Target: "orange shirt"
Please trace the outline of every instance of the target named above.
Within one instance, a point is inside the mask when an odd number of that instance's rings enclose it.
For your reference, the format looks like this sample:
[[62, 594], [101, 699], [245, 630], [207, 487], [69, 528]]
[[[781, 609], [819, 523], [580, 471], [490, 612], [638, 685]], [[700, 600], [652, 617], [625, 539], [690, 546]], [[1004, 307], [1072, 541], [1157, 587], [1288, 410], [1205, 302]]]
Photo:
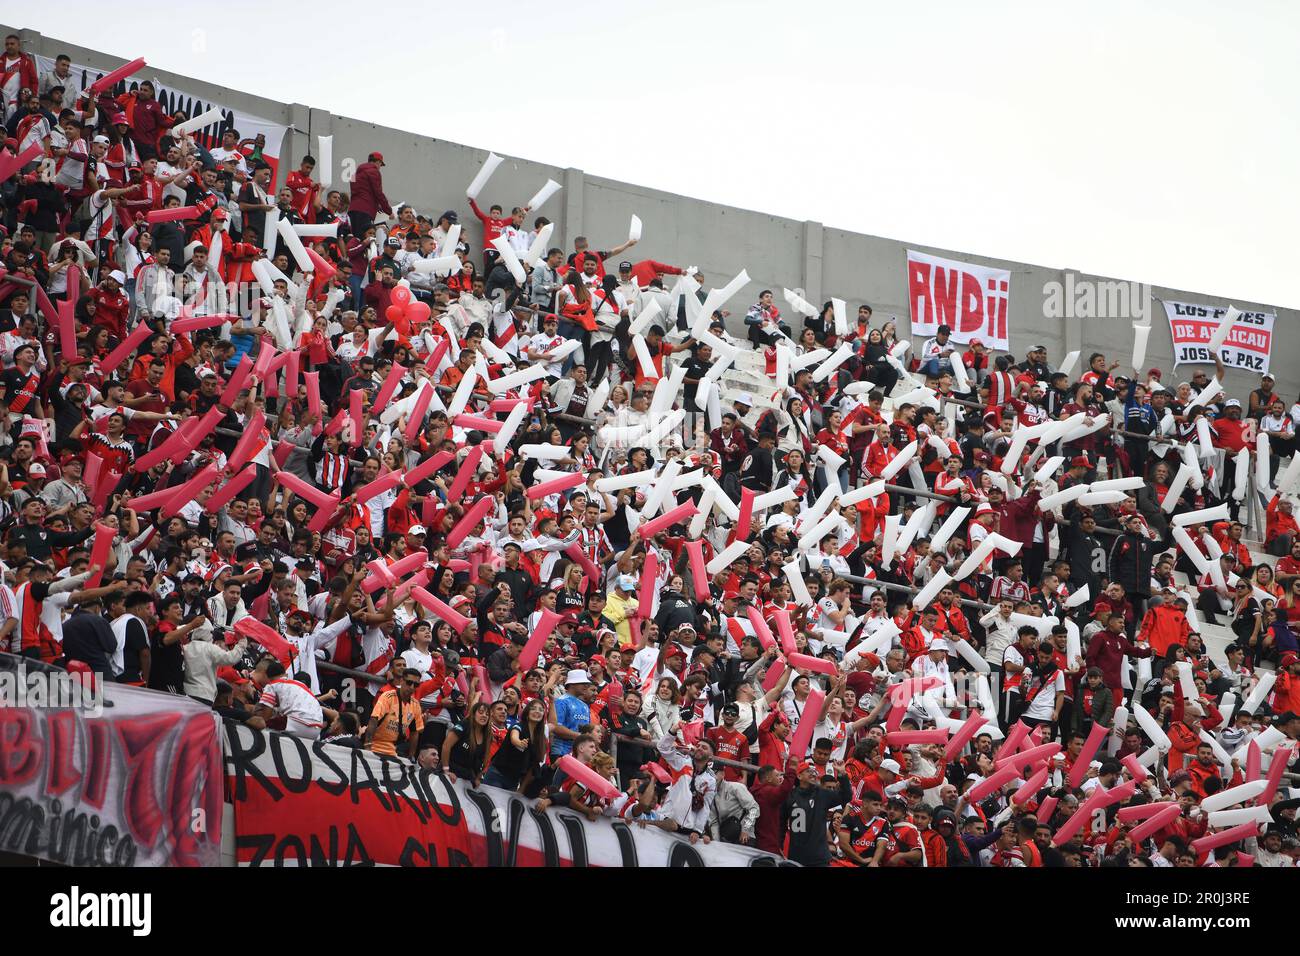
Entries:
[[406, 739], [413, 725], [417, 733], [423, 730], [424, 723], [420, 705], [415, 700], [401, 702], [397, 689], [383, 692], [376, 701], [370, 716], [378, 721], [371, 739], [370, 749], [377, 753], [396, 756], [396, 744]]

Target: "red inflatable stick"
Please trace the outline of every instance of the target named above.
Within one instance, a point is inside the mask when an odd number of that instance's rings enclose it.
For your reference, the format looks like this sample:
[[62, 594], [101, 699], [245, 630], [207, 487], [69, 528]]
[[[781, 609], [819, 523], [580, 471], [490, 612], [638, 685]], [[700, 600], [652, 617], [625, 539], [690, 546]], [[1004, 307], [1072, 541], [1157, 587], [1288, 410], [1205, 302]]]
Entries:
[[582, 569], [587, 580], [592, 587], [599, 587], [603, 578], [600, 569], [582, 549], [579, 543], [575, 541], [566, 547], [564, 553], [572, 560], [579, 564]]
[[440, 451], [405, 473], [405, 479], [408, 487], [412, 487], [431, 476], [448, 463], [454, 459], [454, 453], [450, 451]]
[[1004, 786], [1020, 777], [1019, 771], [1012, 767], [1004, 767], [990, 775], [975, 785], [967, 792], [968, 804], [977, 803], [985, 797], [999, 790]]
[[1256, 805], [1263, 806], [1268, 804], [1272, 799], [1280, 784], [1281, 777], [1294, 753], [1294, 748], [1278, 748], [1273, 753], [1267, 779], [1268, 783], [1265, 789], [1256, 800]]
[[575, 758], [571, 755], [567, 754], [557, 760], [557, 768], [576, 781], [587, 790], [602, 799], [609, 801], [617, 799], [621, 791], [609, 780], [601, 776], [595, 771]]
[[204, 506], [206, 511], [215, 514], [219, 509], [227, 504], [237, 495], [252, 483], [256, 477], [257, 471], [256, 466], [248, 466], [232, 477], [206, 501]]
[[741, 500], [739, 504], [739, 515], [735, 527], [734, 540], [744, 541], [748, 540], [752, 525], [753, 503], [757, 493], [749, 488], [741, 488]]
[[1094, 722], [1089, 734], [1077, 758], [1072, 766], [1068, 776], [1068, 783], [1071, 789], [1079, 788], [1085, 778], [1090, 764], [1101, 744], [1110, 732], [1110, 728], [1098, 722]]
[[342, 497], [339, 492], [328, 496], [324, 504], [307, 525], [308, 530], [314, 532], [323, 532], [334, 518], [340, 506]]
[[658, 552], [652, 549], [646, 552], [642, 567], [636, 615], [643, 620], [650, 618], [654, 604], [657, 587], [657, 579], [659, 568]]
[[331, 263], [309, 246], [306, 246], [305, 252], [315, 267], [316, 276], [323, 281], [328, 281], [338, 271]]
[[552, 494], [559, 493], [583, 485], [586, 481], [587, 476], [580, 472], [576, 472], [535, 485], [527, 489], [526, 496], [529, 500], [538, 500]]
[[365, 566], [369, 573], [362, 582], [362, 588], [365, 593], [369, 594], [381, 589], [393, 587], [397, 582], [397, 578], [393, 575], [387, 563], [382, 557], [368, 562]]
[[84, 588], [95, 588], [99, 586], [105, 569], [108, 556], [117, 533], [117, 529], [96, 521], [94, 535], [89, 562], [90, 566], [98, 566], [99, 570], [90, 577], [85, 584]]
[[132, 75], [142, 69], [146, 64], [145, 58], [137, 58], [106, 74], [91, 84], [89, 91], [96, 95], [112, 88], [118, 82]]
[[797, 652], [789, 611], [783, 608], [776, 608], [772, 613], [777, 626], [779, 640], [783, 653], [788, 657]]
[[204, 212], [196, 206], [180, 206], [151, 210], [146, 213], [146, 222], [151, 225], [155, 224], [183, 220], [196, 219]]
[[422, 586], [413, 586], [410, 592], [413, 598], [426, 609], [451, 625], [458, 635], [470, 624], [470, 619], [460, 614], [429, 592]]
[[465, 539], [479, 522], [483, 520], [495, 507], [495, 499], [490, 496], [484, 496], [469, 507], [461, 518], [449, 533], [446, 540], [447, 549], [453, 549]]
[[449, 504], [458, 502], [471, 481], [476, 477], [481, 461], [484, 455], [484, 449], [482, 445], [476, 445], [471, 448], [457, 472], [452, 484], [447, 492], [447, 500]]
[[699, 512], [694, 502], [688, 501], [638, 526], [637, 533], [644, 540], [648, 540], [656, 534], [667, 529], [675, 524], [688, 520]]
[[141, 322], [132, 331], [101, 363], [101, 367], [107, 372], [114, 372], [130, 354], [149, 337], [154, 334], [154, 330], [146, 323]]
[[1116, 816], [1120, 823], [1129, 824], [1139, 820], [1146, 819], [1170, 807], [1179, 807], [1179, 803], [1172, 801], [1166, 801], [1155, 803], [1123, 807], [1118, 810]]
[[1060, 742], [1056, 742], [1038, 746], [1001, 757], [994, 762], [997, 767], [1011, 766], [1022, 772], [1027, 768], [1037, 762], [1049, 759], [1061, 750]]
[[1020, 786], [1011, 797], [1012, 802], [1018, 805], [1024, 805], [1035, 797], [1045, 784], [1051, 768], [1045, 765], [1035, 773]]
[[785, 661], [777, 657], [769, 667], [765, 676], [763, 683], [763, 688], [765, 692], [769, 691], [777, 685], [786, 669]]
[[403, 473], [399, 471], [391, 471], [362, 486], [355, 491], [355, 500], [358, 505], [363, 504], [375, 497], [399, 485], [403, 480]]
[[797, 669], [826, 674], [833, 677], [838, 675], [837, 666], [832, 662], [821, 658], [799, 653], [786, 654], [787, 665]]
[[499, 433], [504, 423], [500, 420], [467, 414], [461, 414], [454, 417], [453, 424], [467, 430], [477, 430], [492, 434]]
[[706, 565], [703, 554], [703, 542], [699, 540], [688, 540], [685, 545], [688, 555], [693, 588], [698, 602], [705, 603], [709, 602], [711, 598], [709, 586], [709, 578], [706, 571]]
[[252, 457], [259, 443], [264, 443], [266, 439], [263, 433], [265, 426], [265, 413], [259, 408], [251, 417], [244, 427], [244, 431], [232, 452], [227, 463], [227, 469], [233, 472], [241, 469]]
[[292, 492], [307, 501], [314, 504], [323, 509], [337, 503], [337, 498], [332, 498], [330, 494], [310, 484], [296, 475], [285, 471], [276, 472], [275, 480], [282, 484]]
[[798, 762], [806, 759], [816, 724], [819, 721], [826, 694], [820, 689], [814, 689], [807, 698], [802, 712], [809, 719], [800, 719], [790, 743], [789, 755]]
[[407, 368], [397, 363], [393, 363], [382, 385], [376, 395], [372, 408], [372, 414], [378, 414], [386, 406], [401, 383], [402, 379], [407, 373]]
[[219, 480], [220, 474], [216, 463], [209, 463], [199, 470], [183, 484], [176, 489], [175, 493], [161, 508], [160, 515], [163, 520], [167, 520], [179, 513], [184, 506], [191, 501], [196, 500], [198, 496], [205, 488]]
[[295, 647], [277, 632], [252, 616], [247, 616], [235, 622], [233, 629], [237, 634], [260, 645], [275, 657], [283, 665], [288, 668], [297, 652]]
[[746, 614], [756, 637], [765, 651], [776, 644], [767, 622], [763, 618], [760, 610], [751, 605], [746, 607]]
[[0, 182], [4, 182], [29, 163], [44, 156], [44, 144], [38, 140], [22, 152], [14, 156], [0, 155]]
[[227, 314], [214, 314], [210, 315], [187, 316], [179, 318], [172, 322], [169, 330], [175, 335], [217, 327], [229, 322], [238, 322], [240, 317]]
[[1258, 824], [1253, 822], [1247, 822], [1222, 831], [1207, 835], [1193, 841], [1192, 848], [1196, 854], [1207, 853], [1218, 847], [1256, 836], [1258, 832]]
[[303, 373], [303, 380], [306, 388], [308, 411], [317, 418], [317, 428], [319, 428], [322, 415], [322, 409], [319, 382], [319, 371], [310, 371]]
[[944, 744], [948, 738], [948, 730], [936, 729], [909, 731], [896, 731], [887, 734], [887, 743], [892, 747], [904, 747], [912, 745], [921, 745]]
[[521, 651], [519, 661], [521, 673], [525, 673], [535, 665], [541, 650], [557, 623], [562, 619], [561, 615], [547, 609], [543, 608], [541, 617], [536, 628]]
[[220, 396], [218, 400], [218, 404], [227, 408], [231, 407], [253, 371], [253, 361], [246, 353], [240, 360]]
[[421, 431], [424, 417], [432, 400], [434, 390], [430, 387], [421, 390], [415, 399], [404, 430], [404, 437], [409, 441], [414, 441]]
[[989, 720], [981, 713], [975, 712], [964, 722], [962, 726], [949, 740], [945, 748], [944, 761], [952, 761], [957, 757], [968, 742], [977, 734], [979, 730]]
[[61, 356], [70, 359], [77, 355], [77, 343], [75, 331], [75, 313], [76, 299], [59, 302], [57, 309], [57, 316]]

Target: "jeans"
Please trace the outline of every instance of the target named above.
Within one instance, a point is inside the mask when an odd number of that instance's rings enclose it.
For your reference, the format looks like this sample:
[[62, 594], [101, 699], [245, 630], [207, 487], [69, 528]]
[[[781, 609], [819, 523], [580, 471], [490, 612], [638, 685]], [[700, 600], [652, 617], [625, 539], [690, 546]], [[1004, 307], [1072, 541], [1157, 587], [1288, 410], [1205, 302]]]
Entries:
[[482, 785], [495, 787], [509, 791], [513, 791], [517, 790], [520, 782], [518, 779], [512, 780], [508, 778], [494, 765], [489, 767], [482, 779]]

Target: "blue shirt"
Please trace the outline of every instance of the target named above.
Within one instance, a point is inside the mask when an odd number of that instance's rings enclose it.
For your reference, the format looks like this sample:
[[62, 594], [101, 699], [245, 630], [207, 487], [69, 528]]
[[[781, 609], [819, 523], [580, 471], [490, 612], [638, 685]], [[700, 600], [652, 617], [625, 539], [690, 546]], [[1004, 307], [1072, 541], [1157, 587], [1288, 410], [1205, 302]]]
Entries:
[[[590, 707], [578, 697], [566, 695], [557, 700], [555, 705], [557, 724], [575, 732], [584, 725], [591, 723]], [[551, 741], [551, 755], [557, 757], [569, 754], [572, 750], [573, 741], [561, 739], [557, 736]]]

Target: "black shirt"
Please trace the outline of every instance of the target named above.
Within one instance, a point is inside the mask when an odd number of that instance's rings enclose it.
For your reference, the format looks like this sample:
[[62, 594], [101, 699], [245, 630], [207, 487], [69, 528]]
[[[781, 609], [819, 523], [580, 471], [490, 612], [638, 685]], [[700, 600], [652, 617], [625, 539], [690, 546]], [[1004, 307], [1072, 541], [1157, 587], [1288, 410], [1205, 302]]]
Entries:
[[63, 650], [68, 661], [82, 661], [94, 671], [101, 674], [111, 674], [110, 660], [116, 649], [116, 638], [108, 622], [99, 614], [83, 610], [79, 610], [63, 624]]
[[118, 680], [125, 682], [137, 682], [141, 680], [141, 668], [140, 651], [150, 649], [149, 632], [142, 621], [136, 619], [128, 622], [126, 629], [123, 655], [124, 659], [124, 669]]

